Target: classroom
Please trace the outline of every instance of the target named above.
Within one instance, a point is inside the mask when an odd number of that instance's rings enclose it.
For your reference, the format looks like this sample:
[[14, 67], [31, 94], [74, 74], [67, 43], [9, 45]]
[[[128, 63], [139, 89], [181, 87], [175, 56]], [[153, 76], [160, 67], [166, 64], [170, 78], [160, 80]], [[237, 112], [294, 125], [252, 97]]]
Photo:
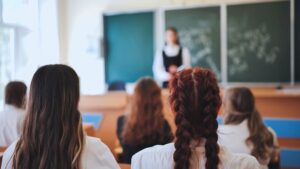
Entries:
[[300, 0], [91, 0], [0, 0], [0, 169], [150, 169], [300, 169]]

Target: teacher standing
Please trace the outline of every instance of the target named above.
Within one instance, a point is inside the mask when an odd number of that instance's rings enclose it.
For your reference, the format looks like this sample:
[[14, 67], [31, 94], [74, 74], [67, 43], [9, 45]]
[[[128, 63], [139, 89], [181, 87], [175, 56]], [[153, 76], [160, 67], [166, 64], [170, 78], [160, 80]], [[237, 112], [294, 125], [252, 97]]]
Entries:
[[176, 28], [170, 27], [166, 30], [166, 38], [165, 36], [166, 41], [165, 45], [162, 49], [157, 51], [154, 60], [153, 66], [153, 70], [154, 76], [157, 81], [161, 82], [163, 87], [165, 88], [168, 86], [168, 82], [171, 78], [178, 70], [179, 67], [186, 68], [187, 68], [191, 67], [190, 62], [190, 55], [188, 49], [181, 46]]

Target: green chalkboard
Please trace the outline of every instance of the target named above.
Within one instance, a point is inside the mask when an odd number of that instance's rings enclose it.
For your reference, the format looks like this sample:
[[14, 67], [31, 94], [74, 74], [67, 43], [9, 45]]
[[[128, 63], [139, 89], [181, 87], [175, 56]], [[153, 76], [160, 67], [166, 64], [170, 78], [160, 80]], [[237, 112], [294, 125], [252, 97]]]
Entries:
[[296, 0], [295, 3], [295, 80], [298, 82], [300, 82], [300, 1], [298, 0]]
[[165, 14], [165, 19], [166, 27], [175, 27], [178, 29], [180, 40], [181, 45], [188, 48], [191, 54], [191, 58], [192, 66], [199, 66], [206, 67], [212, 69], [217, 75], [219, 82], [221, 79], [220, 38], [220, 7], [206, 7], [204, 8], [196, 8], [173, 10], [167, 10]]
[[290, 82], [291, 63], [290, 50], [290, 5], [289, 1], [281, 1], [277, 2], [273, 2], [252, 4], [234, 5], [228, 6], [227, 10], [228, 32], [227, 36], [228, 38], [228, 80], [231, 82]]
[[134, 82], [143, 76], [152, 76], [152, 67], [154, 51], [154, 27], [153, 12], [145, 12], [141, 13], [137, 13], [114, 15], [104, 16], [104, 33], [106, 44], [105, 73], [106, 75], [106, 82], [109, 83], [116, 80], [121, 80], [127, 82]]

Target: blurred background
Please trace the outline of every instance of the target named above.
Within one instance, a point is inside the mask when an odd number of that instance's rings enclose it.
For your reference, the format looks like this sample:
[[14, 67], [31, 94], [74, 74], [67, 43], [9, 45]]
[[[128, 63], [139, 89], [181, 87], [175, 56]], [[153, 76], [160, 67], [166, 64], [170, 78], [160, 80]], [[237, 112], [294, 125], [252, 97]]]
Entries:
[[[300, 79], [299, 62], [299, 33], [293, 30], [298, 30], [299, 21], [299, 1], [288, 0], [174, 0], [23, 0], [1, 0], [0, 41], [0, 89], [10, 80], [21, 80], [29, 84], [33, 73], [40, 65], [55, 63], [62, 63], [70, 65], [76, 70], [81, 79], [81, 93], [86, 94], [100, 94], [105, 92], [107, 84], [116, 80], [121, 80], [130, 84], [142, 76], [152, 76], [152, 64], [155, 51], [164, 45], [164, 31], [167, 26], [174, 26], [178, 28], [182, 44], [190, 50], [192, 66], [202, 66], [211, 68], [217, 75], [221, 84], [235, 83], [264, 84], [296, 84]], [[3, 92], [1, 89], [0, 102], [3, 97]], [[139, 55], [146, 53], [143, 59]], [[118, 51], [118, 54], [111, 51]]]
[[[104, 127], [100, 128], [96, 125], [96, 136], [108, 135], [112, 138], [102, 140], [113, 150], [115, 145], [116, 135], [111, 136], [115, 129], [104, 130], [114, 125], [117, 116], [125, 112], [128, 102], [128, 98], [136, 81], [143, 76], [153, 76], [152, 68], [155, 52], [161, 50], [165, 43], [165, 31], [167, 27], [172, 26], [177, 28], [180, 39], [180, 44], [189, 49], [191, 57], [191, 65], [206, 67], [214, 71], [222, 88], [235, 85], [249, 86], [254, 92], [259, 110], [267, 120], [267, 124], [273, 127], [281, 139], [280, 144], [284, 149], [282, 153], [282, 162], [285, 167], [300, 168], [299, 120], [300, 90], [299, 86], [300, 78], [300, 0], [0, 0], [0, 111], [4, 102], [4, 87], [10, 80], [18, 80], [23, 81], [29, 86], [33, 74], [39, 66], [49, 64], [60, 63], [72, 66], [80, 77], [81, 93], [80, 112], [102, 112], [106, 119]], [[127, 92], [121, 94], [111, 93], [106, 93], [109, 85], [116, 81], [125, 83]], [[164, 103], [167, 107], [168, 93], [164, 91]], [[173, 122], [173, 117], [169, 112], [168, 119]]]

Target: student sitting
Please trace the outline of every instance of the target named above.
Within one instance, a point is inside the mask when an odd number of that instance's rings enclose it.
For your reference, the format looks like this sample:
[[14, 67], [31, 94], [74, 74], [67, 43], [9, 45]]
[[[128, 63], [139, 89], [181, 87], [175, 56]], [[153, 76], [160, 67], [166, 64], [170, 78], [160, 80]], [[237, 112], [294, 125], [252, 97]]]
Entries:
[[238, 153], [246, 153], [255, 156], [260, 163], [262, 168], [266, 168], [274, 154], [278, 153], [277, 150], [278, 145], [275, 133], [271, 128], [267, 128], [264, 124], [260, 115], [256, 108], [255, 103], [255, 99], [252, 93], [248, 88], [241, 87], [239, 88], [232, 88], [227, 90], [224, 97], [224, 119], [225, 125], [219, 126], [219, 143], [227, 148], [233, 152]]
[[21, 132], [21, 128], [22, 124], [25, 114], [25, 104], [26, 92], [27, 88], [25, 84], [23, 82], [13, 81], [8, 83], [5, 89], [5, 100], [4, 111], [0, 112], [0, 146], [7, 146], [19, 138]]
[[15, 142], [8, 148], [4, 154], [1, 169], [81, 169], [94, 169], [98, 168], [105, 169], [119, 169], [119, 167], [110, 151], [106, 145], [102, 143], [99, 139], [86, 136], [83, 131], [81, 115], [78, 110], [79, 94], [79, 78], [73, 69], [64, 65], [48, 65], [39, 68], [34, 75], [31, 83], [27, 111], [24, 124], [23, 131], [19, 140]]
[[170, 83], [170, 104], [175, 116], [175, 123], [177, 127], [175, 142], [169, 144], [156, 146], [142, 150], [133, 156], [131, 165], [133, 169], [217, 169], [258, 169], [259, 165], [254, 157], [244, 154], [233, 154], [224, 148], [219, 146], [217, 142], [218, 140], [217, 130], [218, 126], [217, 120], [217, 116], [221, 103], [218, 84], [214, 74], [207, 69], [197, 68], [185, 70], [175, 76]]
[[117, 134], [123, 149], [123, 153], [120, 162], [125, 163], [130, 163], [132, 155], [141, 150], [148, 147], [159, 144], [165, 144], [171, 142], [173, 138], [170, 127], [168, 123], [164, 118], [163, 113], [163, 105], [161, 95], [161, 90], [159, 86], [150, 78], [142, 78], [136, 85], [132, 99], [130, 114], [118, 118], [117, 129]]

